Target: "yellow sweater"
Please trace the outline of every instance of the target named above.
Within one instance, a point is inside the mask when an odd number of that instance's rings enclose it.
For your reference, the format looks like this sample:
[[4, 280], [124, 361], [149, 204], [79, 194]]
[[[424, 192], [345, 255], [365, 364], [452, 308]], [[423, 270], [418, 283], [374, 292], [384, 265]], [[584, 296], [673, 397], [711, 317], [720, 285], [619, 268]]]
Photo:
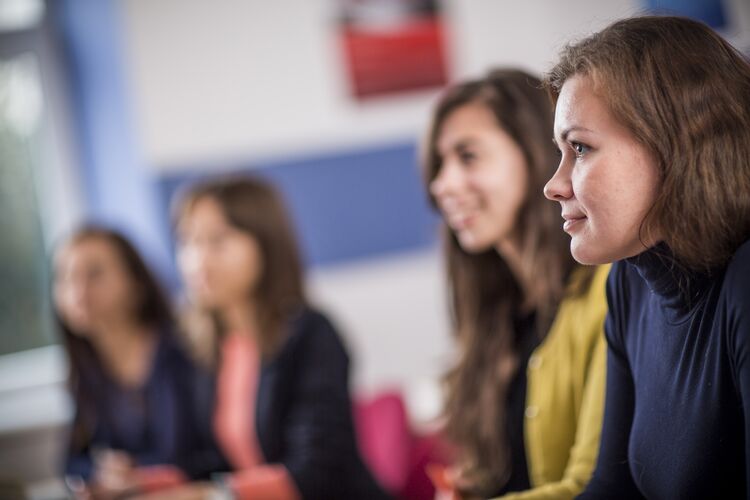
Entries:
[[[527, 367], [527, 390], [524, 429], [525, 445], [532, 489], [502, 496], [503, 500], [571, 499], [581, 492], [589, 481], [597, 459], [604, 406], [606, 346], [603, 330], [606, 308], [605, 285], [610, 266], [601, 266], [596, 271], [588, 290], [583, 295], [563, 300], [548, 335], [530, 357]], [[572, 280], [582, 279], [580, 273], [573, 273]]]

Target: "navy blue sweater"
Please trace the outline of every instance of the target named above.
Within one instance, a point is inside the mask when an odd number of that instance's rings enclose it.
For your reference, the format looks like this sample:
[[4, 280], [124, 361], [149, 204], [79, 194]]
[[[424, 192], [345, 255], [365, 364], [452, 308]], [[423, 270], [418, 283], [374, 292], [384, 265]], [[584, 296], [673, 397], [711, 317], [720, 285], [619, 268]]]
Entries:
[[748, 460], [748, 416], [750, 409], [750, 242], [745, 242], [726, 267], [704, 275], [678, 270], [662, 245], [625, 261], [614, 264], [607, 287], [610, 311], [606, 324], [608, 351], [606, 408], [599, 460], [592, 480], [580, 498], [656, 498], [660, 499], [717, 498], [742, 498], [747, 496]]
[[94, 405], [88, 419], [78, 407], [72, 427], [73, 431], [65, 462], [65, 474], [78, 475], [89, 481], [93, 472], [93, 451], [97, 448], [109, 448], [124, 451], [133, 457], [137, 465], [171, 464], [177, 466], [189, 477], [195, 479], [207, 478], [209, 473], [226, 467], [224, 459], [216, 447], [211, 432], [196, 415], [202, 408], [199, 394], [210, 394], [212, 378], [191, 363], [188, 356], [179, 346], [171, 331], [165, 331], [160, 335], [148, 377], [140, 389], [127, 389], [118, 384], [94, 357], [90, 364], [79, 367], [81, 389], [87, 392]]

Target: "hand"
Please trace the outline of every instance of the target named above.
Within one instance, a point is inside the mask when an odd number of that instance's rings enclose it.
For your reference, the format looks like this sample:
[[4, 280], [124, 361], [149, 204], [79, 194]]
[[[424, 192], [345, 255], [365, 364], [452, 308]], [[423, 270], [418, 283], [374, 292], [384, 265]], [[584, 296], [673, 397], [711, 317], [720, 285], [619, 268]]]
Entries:
[[453, 468], [444, 466], [437, 464], [428, 464], [425, 471], [435, 487], [435, 500], [461, 500], [461, 497], [456, 487], [458, 476], [457, 471]]
[[92, 482], [101, 493], [108, 492], [115, 493], [121, 493], [132, 489], [135, 485], [133, 474], [135, 465], [132, 457], [125, 452], [111, 449], [99, 449], [93, 451], [94, 467], [94, 473]]
[[454, 490], [443, 490], [437, 489], [435, 496], [435, 500], [461, 500], [459, 494]]
[[133, 460], [127, 453], [109, 449], [100, 449], [93, 452], [93, 464], [94, 474], [92, 479], [88, 484], [79, 476], [66, 476], [65, 482], [71, 496], [77, 500], [112, 500], [134, 494], [137, 490], [137, 485], [134, 478], [134, 472]]
[[134, 500], [208, 500], [219, 497], [220, 491], [213, 483], [207, 482], [194, 482], [164, 490], [154, 492], [130, 497]]

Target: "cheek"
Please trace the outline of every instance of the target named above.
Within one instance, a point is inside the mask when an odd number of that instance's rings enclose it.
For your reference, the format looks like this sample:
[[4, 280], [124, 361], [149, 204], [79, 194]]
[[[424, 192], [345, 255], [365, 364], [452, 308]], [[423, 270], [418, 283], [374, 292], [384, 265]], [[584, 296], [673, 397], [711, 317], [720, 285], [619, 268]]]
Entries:
[[493, 208], [493, 212], [497, 222], [504, 227], [515, 225], [515, 221], [522, 206], [525, 200], [527, 189], [527, 175], [524, 167], [520, 165], [510, 166], [503, 172], [486, 181], [484, 191], [484, 196], [487, 201]]
[[230, 283], [233, 290], [244, 293], [254, 288], [259, 280], [261, 267], [258, 252], [251, 245], [241, 244], [230, 246], [225, 253], [223, 261], [223, 274]]
[[[576, 200], [588, 216], [588, 222], [584, 230], [578, 235], [574, 235], [571, 248], [576, 259], [583, 263], [594, 264], [614, 261], [637, 254], [644, 249], [641, 239], [641, 227], [643, 219], [653, 202], [657, 189], [655, 169], [650, 171], [651, 165], [642, 163], [642, 159], [626, 155], [615, 158], [619, 161], [593, 166], [583, 173], [578, 173], [573, 176], [573, 186]], [[631, 168], [617, 168], [627, 165]]]
[[137, 293], [136, 295], [134, 288], [126, 278], [118, 276], [111, 276], [107, 279], [103, 279], [96, 284], [91, 290], [89, 301], [93, 306], [115, 312], [123, 310], [132, 311], [135, 307]]
[[600, 226], [604, 229], [617, 221], [617, 214], [621, 212], [623, 203], [621, 186], [616, 178], [612, 176], [606, 165], [591, 165], [585, 169], [574, 171], [571, 177], [572, 186], [575, 199], [592, 224]]
[[71, 320], [72, 311], [75, 309], [72, 293], [65, 287], [60, 286], [55, 288], [53, 298], [57, 311], [66, 322]]

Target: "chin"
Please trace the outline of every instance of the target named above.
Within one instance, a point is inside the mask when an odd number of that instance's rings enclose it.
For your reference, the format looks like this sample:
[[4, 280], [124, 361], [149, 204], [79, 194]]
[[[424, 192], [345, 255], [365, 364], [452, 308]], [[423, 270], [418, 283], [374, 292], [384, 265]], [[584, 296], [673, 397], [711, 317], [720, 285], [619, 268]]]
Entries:
[[473, 234], [465, 235], [458, 235], [458, 240], [459, 244], [464, 251], [470, 254], [477, 254], [485, 252], [493, 246], [492, 241], [485, 241]]
[[592, 245], [581, 242], [576, 242], [574, 238], [571, 242], [571, 253], [573, 258], [579, 263], [585, 265], [598, 265], [610, 263], [618, 259], [613, 259], [604, 252]]
[[85, 336], [85, 332], [90, 330], [92, 322], [88, 315], [77, 315], [75, 316], [69, 315], [63, 318], [63, 320], [67, 325], [70, 329], [78, 333], [78, 336]]
[[217, 307], [217, 302], [216, 298], [211, 295], [203, 293], [204, 294], [197, 294], [193, 295], [193, 299], [198, 306], [204, 308], [213, 308]]
[[91, 335], [90, 333], [91, 329], [91, 325], [87, 322], [84, 323], [80, 322], [69, 322], [67, 326], [75, 337], [83, 339], [90, 339]]

